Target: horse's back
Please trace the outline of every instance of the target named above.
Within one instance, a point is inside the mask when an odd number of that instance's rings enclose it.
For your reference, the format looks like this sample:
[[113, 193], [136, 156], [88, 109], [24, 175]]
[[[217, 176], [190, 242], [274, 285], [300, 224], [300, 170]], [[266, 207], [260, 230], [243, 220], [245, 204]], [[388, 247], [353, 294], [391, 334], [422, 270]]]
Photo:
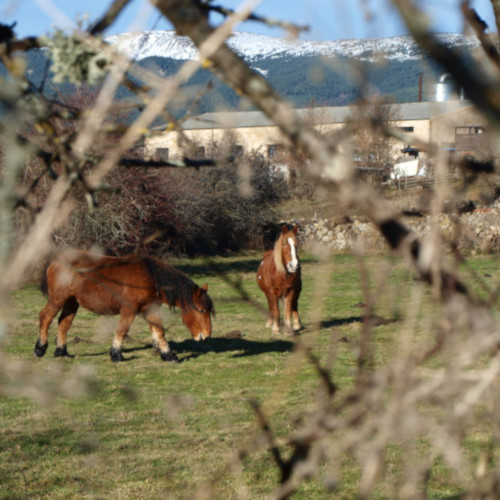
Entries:
[[52, 259], [52, 263], [58, 262], [64, 265], [72, 267], [81, 271], [86, 271], [87, 269], [103, 269], [123, 266], [138, 262], [142, 260], [138, 255], [129, 255], [120, 257], [110, 256], [85, 250], [68, 250], [60, 253]]
[[75, 250], [61, 253], [53, 259], [47, 270], [46, 277], [48, 285], [49, 298], [58, 302], [73, 296], [84, 307], [98, 314], [118, 314], [124, 304], [129, 304], [133, 308], [138, 310], [146, 304], [157, 300], [156, 287], [142, 259], [136, 256], [115, 257], [107, 256], [80, 250]]

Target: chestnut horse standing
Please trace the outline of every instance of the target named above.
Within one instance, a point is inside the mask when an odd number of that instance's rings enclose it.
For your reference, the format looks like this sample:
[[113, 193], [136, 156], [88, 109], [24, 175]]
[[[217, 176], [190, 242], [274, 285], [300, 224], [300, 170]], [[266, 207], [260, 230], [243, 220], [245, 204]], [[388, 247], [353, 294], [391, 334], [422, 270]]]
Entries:
[[269, 309], [269, 314], [266, 326], [271, 327], [273, 333], [279, 333], [279, 299], [284, 299], [284, 314], [285, 334], [290, 335], [301, 328], [300, 319], [298, 313], [298, 301], [302, 286], [300, 264], [297, 251], [297, 237], [298, 228], [296, 224], [291, 229], [284, 223], [280, 236], [276, 241], [273, 249], [266, 252], [259, 266], [257, 273], [257, 281], [267, 298]]
[[180, 308], [183, 321], [195, 340], [201, 341], [210, 337], [212, 329], [211, 318], [214, 308], [211, 300], [207, 293], [207, 284], [200, 288], [180, 271], [156, 258], [135, 256], [111, 257], [75, 250], [59, 255], [49, 265], [45, 274], [46, 288], [48, 295], [48, 302], [40, 313], [39, 335], [34, 351], [36, 356], [43, 357], [48, 345], [48, 329], [55, 316], [62, 309], [58, 322], [57, 338], [55, 356], [69, 357], [66, 344], [67, 333], [80, 305], [94, 313], [101, 315], [120, 315], [118, 326], [112, 345], [110, 353], [112, 361], [117, 362], [125, 360], [122, 354], [122, 342], [137, 314], [141, 314], [149, 325], [155, 345], [164, 361], [178, 361], [176, 354], [171, 350], [165, 338], [159, 310], [162, 303]]

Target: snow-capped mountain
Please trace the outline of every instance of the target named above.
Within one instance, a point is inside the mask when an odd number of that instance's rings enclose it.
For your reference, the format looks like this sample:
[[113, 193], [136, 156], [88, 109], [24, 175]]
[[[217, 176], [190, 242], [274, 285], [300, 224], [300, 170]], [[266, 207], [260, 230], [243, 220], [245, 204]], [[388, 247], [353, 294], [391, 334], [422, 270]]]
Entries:
[[[322, 106], [338, 106], [351, 103], [359, 97], [359, 75], [355, 70], [354, 61], [366, 61], [363, 78], [373, 92], [392, 97], [397, 102], [413, 102], [419, 98], [420, 80], [423, 76], [423, 93], [445, 72], [438, 64], [424, 56], [412, 37], [407, 36], [379, 39], [362, 39], [326, 41], [318, 42], [286, 39], [240, 32], [235, 32], [227, 41], [228, 45], [246, 61], [253, 69], [263, 74], [275, 90], [297, 107], [306, 107], [315, 102]], [[141, 66], [164, 77], [174, 74], [184, 61], [198, 58], [198, 51], [189, 38], [177, 35], [172, 31], [147, 31], [110, 36], [106, 39]], [[233, 90], [215, 78], [211, 71], [201, 70], [186, 84], [196, 96], [210, 84], [215, 86], [198, 101], [199, 113], [221, 109], [236, 109], [241, 99]], [[457, 34], [441, 34], [435, 36], [446, 46], [468, 53], [480, 44], [475, 37]]]
[[[250, 62], [265, 58], [269, 59], [286, 57], [315, 56], [356, 58], [361, 60], [372, 61], [376, 59], [384, 59], [402, 62], [421, 58], [421, 53], [418, 47], [411, 37], [406, 36], [378, 39], [362, 39], [326, 41], [318, 42], [286, 39], [242, 32], [236, 32], [228, 39], [228, 45], [236, 52]], [[136, 61], [155, 56], [180, 60], [185, 60], [197, 58], [198, 50], [188, 37], [178, 36], [172, 31], [147, 31], [109, 36], [106, 41], [118, 47], [126, 55]], [[439, 40], [446, 45], [463, 48], [472, 48], [478, 45], [477, 38], [458, 34], [438, 34]]]

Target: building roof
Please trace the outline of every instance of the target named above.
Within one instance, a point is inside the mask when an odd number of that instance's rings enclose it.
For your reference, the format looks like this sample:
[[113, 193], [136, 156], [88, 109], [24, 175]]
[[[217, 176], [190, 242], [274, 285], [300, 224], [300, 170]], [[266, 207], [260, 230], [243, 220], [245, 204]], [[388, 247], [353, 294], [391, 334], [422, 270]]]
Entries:
[[[265, 127], [276, 125], [260, 111], [230, 111], [228, 112], [212, 112], [192, 117], [183, 122], [182, 129], [187, 130], [230, 128]], [[462, 100], [452, 100], [441, 102], [420, 102], [391, 105], [396, 107], [397, 121], [407, 121], [424, 120], [469, 106], [470, 102]], [[316, 124], [326, 124], [345, 123], [348, 117], [352, 112], [352, 106], [342, 106], [338, 107], [323, 107], [296, 109], [297, 113], [305, 120], [309, 119]]]

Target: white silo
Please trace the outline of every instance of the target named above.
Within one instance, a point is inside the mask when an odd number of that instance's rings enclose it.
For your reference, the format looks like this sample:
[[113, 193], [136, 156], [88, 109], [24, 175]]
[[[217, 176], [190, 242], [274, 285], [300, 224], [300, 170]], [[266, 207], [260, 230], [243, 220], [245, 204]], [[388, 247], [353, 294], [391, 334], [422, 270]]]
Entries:
[[443, 74], [440, 78], [438, 82], [432, 86], [429, 92], [429, 100], [436, 102], [442, 102], [459, 99], [462, 100], [464, 99], [463, 92], [459, 90], [457, 86], [453, 80], [450, 74]]

